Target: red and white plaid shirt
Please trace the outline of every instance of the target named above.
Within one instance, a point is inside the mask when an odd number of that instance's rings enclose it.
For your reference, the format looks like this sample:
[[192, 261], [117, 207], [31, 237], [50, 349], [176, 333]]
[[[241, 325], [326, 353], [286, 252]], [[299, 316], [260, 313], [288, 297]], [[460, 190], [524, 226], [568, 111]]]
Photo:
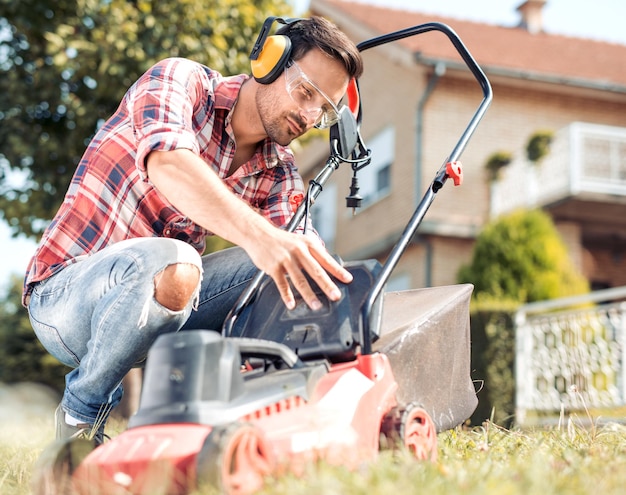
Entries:
[[89, 145], [76, 170], [62, 205], [44, 234], [40, 244], [27, 269], [24, 297], [30, 292], [30, 284], [43, 280], [80, 258], [121, 240], [139, 237], [167, 237], [180, 239], [191, 244], [202, 254], [205, 247], [205, 237], [211, 233], [195, 224], [178, 211], [159, 194], [146, 176], [145, 161], [150, 152], [156, 150], [190, 149], [200, 156], [219, 176], [230, 189], [277, 226], [284, 226], [288, 222], [304, 192], [302, 178], [298, 175], [292, 151], [268, 139], [261, 143], [253, 158], [228, 177], [235, 150], [235, 141], [230, 121], [240, 87], [249, 75], [226, 77], [202, 65], [186, 59], [170, 58], [154, 65], [129, 89], [117, 110], [98, 132]]

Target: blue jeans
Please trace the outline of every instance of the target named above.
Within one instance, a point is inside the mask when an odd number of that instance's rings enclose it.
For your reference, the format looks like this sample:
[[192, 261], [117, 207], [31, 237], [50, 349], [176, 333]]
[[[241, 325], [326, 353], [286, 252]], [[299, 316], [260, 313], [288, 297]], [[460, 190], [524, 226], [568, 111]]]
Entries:
[[[67, 267], [34, 287], [28, 307], [31, 323], [37, 336], [49, 353], [74, 370], [67, 374], [62, 408], [77, 419], [93, 424], [96, 418], [117, 405], [123, 394], [121, 381], [131, 368], [141, 364], [146, 357], [149, 349], [159, 335], [184, 329], [200, 328], [220, 330], [226, 316], [240, 294], [257, 270], [245, 252], [239, 248], [232, 248], [202, 257], [189, 245], [181, 241], [164, 238], [136, 238], [116, 243]], [[182, 311], [173, 311], [159, 304], [154, 297], [154, 279], [157, 274], [173, 263], [192, 263], [202, 269], [202, 278], [196, 294]]]

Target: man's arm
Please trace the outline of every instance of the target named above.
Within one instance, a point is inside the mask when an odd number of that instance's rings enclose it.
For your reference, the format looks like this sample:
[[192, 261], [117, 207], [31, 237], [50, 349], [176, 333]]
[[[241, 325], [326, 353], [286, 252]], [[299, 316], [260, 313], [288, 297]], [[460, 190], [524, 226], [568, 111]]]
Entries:
[[249, 255], [254, 263], [274, 280], [286, 306], [291, 309], [296, 305], [289, 281], [313, 310], [321, 307], [303, 272], [307, 273], [331, 300], [337, 300], [341, 294], [329, 274], [346, 283], [351, 281], [351, 275], [336, 262], [319, 242], [304, 236], [284, 231], [276, 227], [254, 211], [250, 206], [232, 193], [202, 159], [187, 148], [168, 151], [154, 151], [149, 154], [146, 163], [149, 179], [161, 194], [182, 213], [197, 224], [242, 247]]

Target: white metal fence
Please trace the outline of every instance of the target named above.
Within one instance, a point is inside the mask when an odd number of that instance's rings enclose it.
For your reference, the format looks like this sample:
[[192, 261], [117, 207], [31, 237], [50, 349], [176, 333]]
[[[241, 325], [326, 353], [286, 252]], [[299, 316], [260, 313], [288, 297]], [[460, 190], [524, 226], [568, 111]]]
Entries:
[[516, 333], [516, 422], [521, 425], [542, 423], [558, 417], [561, 411], [604, 410], [626, 406], [626, 286], [594, 292], [588, 295], [528, 304], [519, 309], [515, 317]]

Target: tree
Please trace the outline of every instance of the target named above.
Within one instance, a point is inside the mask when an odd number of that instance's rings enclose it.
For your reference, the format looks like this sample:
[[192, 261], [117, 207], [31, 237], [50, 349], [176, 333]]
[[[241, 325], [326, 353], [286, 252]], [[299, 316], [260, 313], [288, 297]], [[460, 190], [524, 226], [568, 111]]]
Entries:
[[473, 283], [475, 287], [474, 294], [477, 298], [485, 296], [497, 299], [505, 299], [522, 303], [549, 299], [584, 293], [589, 291], [588, 282], [573, 266], [565, 245], [549, 216], [540, 210], [525, 211], [519, 210], [488, 224], [477, 238], [470, 264], [462, 267], [458, 276], [459, 281]]
[[35, 237], [39, 236], [58, 207], [76, 166], [89, 140], [98, 128], [114, 111], [127, 88], [146, 70], [159, 59], [171, 56], [189, 57], [226, 74], [249, 72], [248, 54], [264, 20], [269, 15], [290, 15], [291, 10], [285, 0], [178, 0], [174, 2], [151, 0], [0, 0], [0, 211], [16, 236], [20, 232]]

